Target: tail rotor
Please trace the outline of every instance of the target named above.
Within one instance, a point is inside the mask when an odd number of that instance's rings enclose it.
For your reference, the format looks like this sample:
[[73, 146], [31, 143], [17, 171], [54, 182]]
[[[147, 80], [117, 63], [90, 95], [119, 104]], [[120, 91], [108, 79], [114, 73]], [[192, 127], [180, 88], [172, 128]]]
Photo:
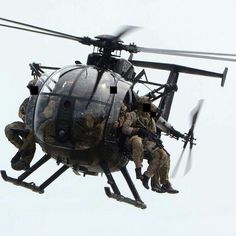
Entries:
[[189, 153], [188, 155], [184, 173], [185, 176], [191, 169], [192, 165], [192, 150], [194, 145], [196, 145], [195, 141], [196, 141], [195, 137], [194, 136], [194, 131], [195, 127], [199, 114], [200, 111], [202, 107], [204, 99], [201, 99], [191, 113], [191, 126], [188, 132], [185, 136], [183, 140], [184, 143], [182, 152], [175, 166], [171, 175], [171, 178], [173, 178], [176, 176], [182, 160], [183, 158], [184, 152], [188, 144], [189, 144]]

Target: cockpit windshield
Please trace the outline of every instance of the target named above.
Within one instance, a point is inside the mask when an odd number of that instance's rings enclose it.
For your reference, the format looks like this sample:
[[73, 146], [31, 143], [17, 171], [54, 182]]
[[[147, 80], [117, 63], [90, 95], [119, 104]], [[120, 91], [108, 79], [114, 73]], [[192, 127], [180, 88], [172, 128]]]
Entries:
[[[120, 76], [109, 71], [101, 71], [92, 66], [85, 66], [77, 65], [59, 70], [52, 74], [45, 83], [38, 97], [35, 113], [34, 126], [36, 137], [39, 141], [51, 145], [62, 146], [71, 149], [83, 150], [94, 147], [100, 143], [104, 137], [105, 131], [118, 116], [120, 105], [125, 94], [131, 85], [123, 82], [120, 90], [116, 91]], [[114, 100], [117, 103], [113, 106]]]

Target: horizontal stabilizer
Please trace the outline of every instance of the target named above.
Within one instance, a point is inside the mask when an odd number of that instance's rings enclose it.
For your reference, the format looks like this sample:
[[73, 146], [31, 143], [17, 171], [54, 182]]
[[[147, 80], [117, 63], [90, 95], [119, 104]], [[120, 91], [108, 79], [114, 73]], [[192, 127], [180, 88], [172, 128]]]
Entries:
[[197, 69], [189, 67], [179, 65], [163, 63], [152, 62], [142, 61], [130, 60], [131, 63], [135, 66], [148, 68], [164, 70], [173, 71], [180, 73], [185, 73], [189, 74], [206, 76], [220, 78], [222, 79], [221, 84], [222, 88], [223, 86], [226, 78], [227, 70], [228, 70], [226, 67], [223, 73], [224, 74], [203, 70]]

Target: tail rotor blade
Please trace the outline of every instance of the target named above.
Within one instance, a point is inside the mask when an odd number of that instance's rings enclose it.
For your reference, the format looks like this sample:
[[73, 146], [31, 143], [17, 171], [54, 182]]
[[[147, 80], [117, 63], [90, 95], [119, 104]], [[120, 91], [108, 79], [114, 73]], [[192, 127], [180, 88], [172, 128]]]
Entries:
[[198, 104], [194, 109], [192, 112], [191, 126], [188, 133], [185, 138], [183, 149], [181, 154], [171, 175], [171, 178], [174, 178], [176, 175], [178, 171], [183, 155], [186, 147], [189, 142], [190, 146], [189, 153], [187, 160], [186, 166], [185, 168], [184, 175], [186, 175], [190, 170], [192, 166], [192, 149], [193, 145], [197, 145], [194, 142], [195, 138], [194, 137], [194, 133], [193, 133], [198, 116], [202, 106], [204, 100], [202, 99], [200, 100], [199, 100]]
[[[202, 98], [198, 103], [196, 107], [194, 109], [191, 114], [192, 114], [191, 127], [189, 131], [190, 137], [189, 135], [188, 141], [190, 144], [189, 154], [187, 160], [185, 169], [184, 174], [185, 175], [189, 172], [192, 166], [192, 148], [194, 144], [195, 146], [194, 139], [194, 130], [199, 114], [199, 113], [201, 109], [204, 101]], [[186, 146], [187, 145], [183, 146], [186, 147]]]
[[203, 104], [204, 100], [205, 99], [200, 99], [202, 100], [199, 100], [198, 104], [192, 112], [192, 117], [191, 126], [191, 130], [193, 131], [195, 127], [196, 121], [197, 123], [198, 116]]
[[175, 178], [177, 173], [182, 160], [185, 149], [183, 149], [179, 158], [175, 166], [171, 175], [171, 178]]
[[189, 149], [189, 154], [187, 160], [185, 169], [184, 174], [185, 175], [191, 170], [192, 164], [192, 148]]

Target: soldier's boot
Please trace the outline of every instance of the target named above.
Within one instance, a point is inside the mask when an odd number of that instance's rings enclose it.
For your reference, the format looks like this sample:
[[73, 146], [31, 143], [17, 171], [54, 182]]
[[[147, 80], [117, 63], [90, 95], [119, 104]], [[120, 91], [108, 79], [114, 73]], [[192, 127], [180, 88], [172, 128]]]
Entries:
[[22, 155], [22, 151], [18, 151], [15, 155], [11, 160], [11, 164], [14, 164], [19, 161]]
[[30, 163], [33, 157], [35, 150], [21, 150], [16, 153], [16, 155], [12, 158], [11, 163], [11, 165], [14, 170], [28, 170], [26, 169], [30, 168]]
[[30, 148], [26, 151], [24, 152], [21, 158], [21, 162], [23, 162], [24, 168], [24, 170], [28, 170], [26, 169], [30, 168], [30, 164], [33, 159], [35, 152], [35, 147], [32, 147]]
[[141, 171], [141, 167], [137, 168], [135, 168], [136, 175], [136, 179], [138, 179], [142, 180], [143, 178], [142, 172]]
[[11, 163], [11, 167], [15, 170], [19, 171], [20, 170], [25, 170], [29, 168], [29, 164], [28, 164], [21, 158], [22, 156], [22, 152], [20, 151], [19, 150], [13, 158], [12, 157]]
[[144, 187], [147, 189], [149, 189], [149, 183], [148, 185], [149, 179], [149, 177], [147, 175], [143, 174], [142, 182]]
[[152, 185], [152, 189], [151, 187], [152, 191], [154, 191], [158, 193], [164, 193], [165, 192], [160, 185], [161, 184], [159, 184]]
[[22, 170], [26, 170], [30, 168], [30, 165], [23, 160], [19, 160], [18, 162], [14, 163], [11, 164], [11, 165], [13, 169], [18, 171]]
[[162, 184], [161, 190], [162, 188], [163, 192], [166, 192], [171, 194], [175, 194], [179, 193], [179, 191], [174, 189], [171, 185], [170, 182], [169, 182]]

